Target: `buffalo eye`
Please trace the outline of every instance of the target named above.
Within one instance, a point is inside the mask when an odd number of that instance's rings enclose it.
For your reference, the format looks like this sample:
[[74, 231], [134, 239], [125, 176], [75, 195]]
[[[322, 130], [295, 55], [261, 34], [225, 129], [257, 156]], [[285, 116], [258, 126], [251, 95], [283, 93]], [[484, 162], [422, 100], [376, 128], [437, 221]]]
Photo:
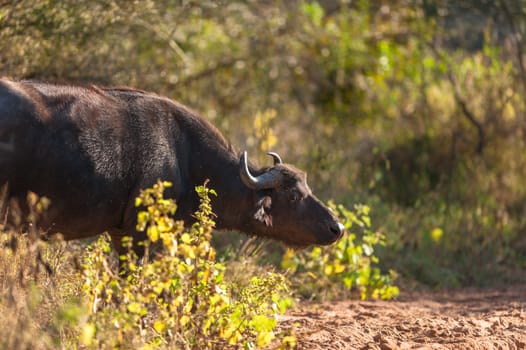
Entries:
[[297, 192], [293, 191], [295, 192], [290, 192], [289, 195], [289, 201], [293, 203], [298, 202], [300, 198], [300, 196]]

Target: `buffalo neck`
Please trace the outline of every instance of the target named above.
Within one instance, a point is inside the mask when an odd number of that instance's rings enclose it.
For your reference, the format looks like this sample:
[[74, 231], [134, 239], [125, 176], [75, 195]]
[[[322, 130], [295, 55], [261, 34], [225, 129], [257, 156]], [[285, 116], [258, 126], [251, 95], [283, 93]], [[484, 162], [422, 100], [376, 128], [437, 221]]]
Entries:
[[217, 229], [240, 229], [241, 224], [246, 219], [243, 215], [250, 206], [252, 191], [245, 186], [241, 181], [239, 174], [239, 161], [235, 154], [223, 154], [219, 153], [205, 162], [201, 167], [202, 174], [200, 178], [200, 184], [209, 179], [208, 186], [216, 191], [217, 196], [212, 196], [212, 207], [213, 211], [217, 216], [215, 220]]
[[[207, 129], [207, 133], [202, 133], [193, 138], [192, 153], [193, 159], [189, 160], [190, 170], [190, 177], [195, 186], [201, 185], [208, 180], [208, 187], [216, 191], [217, 196], [212, 195], [212, 208], [217, 217], [215, 219], [217, 229], [241, 229], [248, 218], [248, 213], [253, 205], [253, 191], [248, 188], [243, 184], [239, 175], [239, 156], [231, 147], [217, 130], [211, 124]], [[197, 208], [197, 204], [193, 207]]]

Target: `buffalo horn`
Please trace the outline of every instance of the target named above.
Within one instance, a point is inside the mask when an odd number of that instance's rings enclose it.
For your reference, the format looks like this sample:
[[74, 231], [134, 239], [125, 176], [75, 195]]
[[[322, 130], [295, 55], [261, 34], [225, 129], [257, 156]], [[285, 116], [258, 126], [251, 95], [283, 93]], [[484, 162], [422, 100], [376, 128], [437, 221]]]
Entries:
[[240, 176], [243, 183], [248, 187], [252, 189], [258, 190], [275, 188], [280, 185], [282, 180], [282, 176], [280, 172], [274, 169], [272, 169], [256, 177], [251, 174], [248, 166], [247, 157], [247, 153], [248, 152], [244, 151], [240, 159]]
[[282, 162], [281, 158], [277, 153], [273, 152], [269, 152], [266, 154], [272, 157], [274, 161], [274, 165], [282, 164]]

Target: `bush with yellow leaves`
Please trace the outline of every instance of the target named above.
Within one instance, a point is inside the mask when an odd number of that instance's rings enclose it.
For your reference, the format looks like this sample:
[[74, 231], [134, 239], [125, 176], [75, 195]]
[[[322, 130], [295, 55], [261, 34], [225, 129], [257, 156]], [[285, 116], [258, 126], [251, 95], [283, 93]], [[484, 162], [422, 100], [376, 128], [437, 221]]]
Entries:
[[[216, 262], [214, 248], [210, 245], [211, 233], [214, 226], [210, 197], [216, 193], [205, 185], [195, 188], [201, 200], [199, 210], [195, 213], [196, 223], [188, 229], [172, 218], [177, 206], [172, 200], [163, 198], [163, 190], [171, 184], [159, 181], [153, 188], [144, 190], [136, 201], [136, 205], [145, 208], [138, 215], [137, 230], [146, 231], [149, 239], [143, 243], [147, 253], [140, 263], [130, 248], [128, 254], [120, 257], [121, 266], [126, 273], [118, 276], [111, 264], [109, 239], [105, 236], [92, 244], [83, 264], [84, 285], [83, 291], [88, 300], [89, 318], [80, 331], [80, 342], [89, 348], [172, 348], [195, 349], [235, 347], [253, 348], [267, 347], [279, 334], [275, 331], [277, 324], [276, 315], [284, 312], [291, 303], [288, 293], [287, 281], [283, 275], [274, 273], [253, 277], [246, 286], [224, 281], [225, 266]], [[281, 344], [283, 348], [294, 346], [295, 338], [283, 334]], [[124, 244], [131, 248], [132, 242], [128, 240]]]
[[358, 294], [361, 299], [375, 298], [388, 299], [395, 297], [399, 294], [399, 289], [392, 284], [397, 274], [392, 270], [387, 274], [383, 274], [378, 266], [375, 266], [379, 261], [374, 252], [376, 246], [384, 244], [384, 237], [381, 233], [371, 230], [370, 207], [363, 205], [357, 205], [352, 212], [340, 204], [328, 203], [334, 212], [338, 214], [346, 230], [345, 235], [333, 245], [324, 247], [316, 247], [298, 252], [288, 249], [283, 256], [281, 264], [283, 268], [289, 271], [294, 289], [304, 297], [311, 298], [327, 298], [338, 297], [349, 292]]

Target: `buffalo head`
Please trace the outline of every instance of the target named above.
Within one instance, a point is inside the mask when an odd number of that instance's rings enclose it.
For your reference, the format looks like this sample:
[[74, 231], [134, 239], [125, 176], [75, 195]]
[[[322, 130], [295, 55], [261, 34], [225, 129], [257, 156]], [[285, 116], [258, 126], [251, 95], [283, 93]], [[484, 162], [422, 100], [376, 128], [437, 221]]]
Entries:
[[282, 241], [290, 246], [306, 246], [316, 244], [325, 245], [333, 243], [341, 237], [344, 230], [343, 226], [320, 200], [314, 196], [306, 181], [306, 174], [290, 164], [284, 164], [276, 153], [268, 153], [274, 160], [274, 166], [260, 171], [258, 175], [253, 175], [249, 169], [246, 151], [241, 156], [239, 167], [239, 172], [242, 182], [253, 191], [254, 199], [254, 207], [252, 215], [252, 229], [255, 234], [262, 235]]

